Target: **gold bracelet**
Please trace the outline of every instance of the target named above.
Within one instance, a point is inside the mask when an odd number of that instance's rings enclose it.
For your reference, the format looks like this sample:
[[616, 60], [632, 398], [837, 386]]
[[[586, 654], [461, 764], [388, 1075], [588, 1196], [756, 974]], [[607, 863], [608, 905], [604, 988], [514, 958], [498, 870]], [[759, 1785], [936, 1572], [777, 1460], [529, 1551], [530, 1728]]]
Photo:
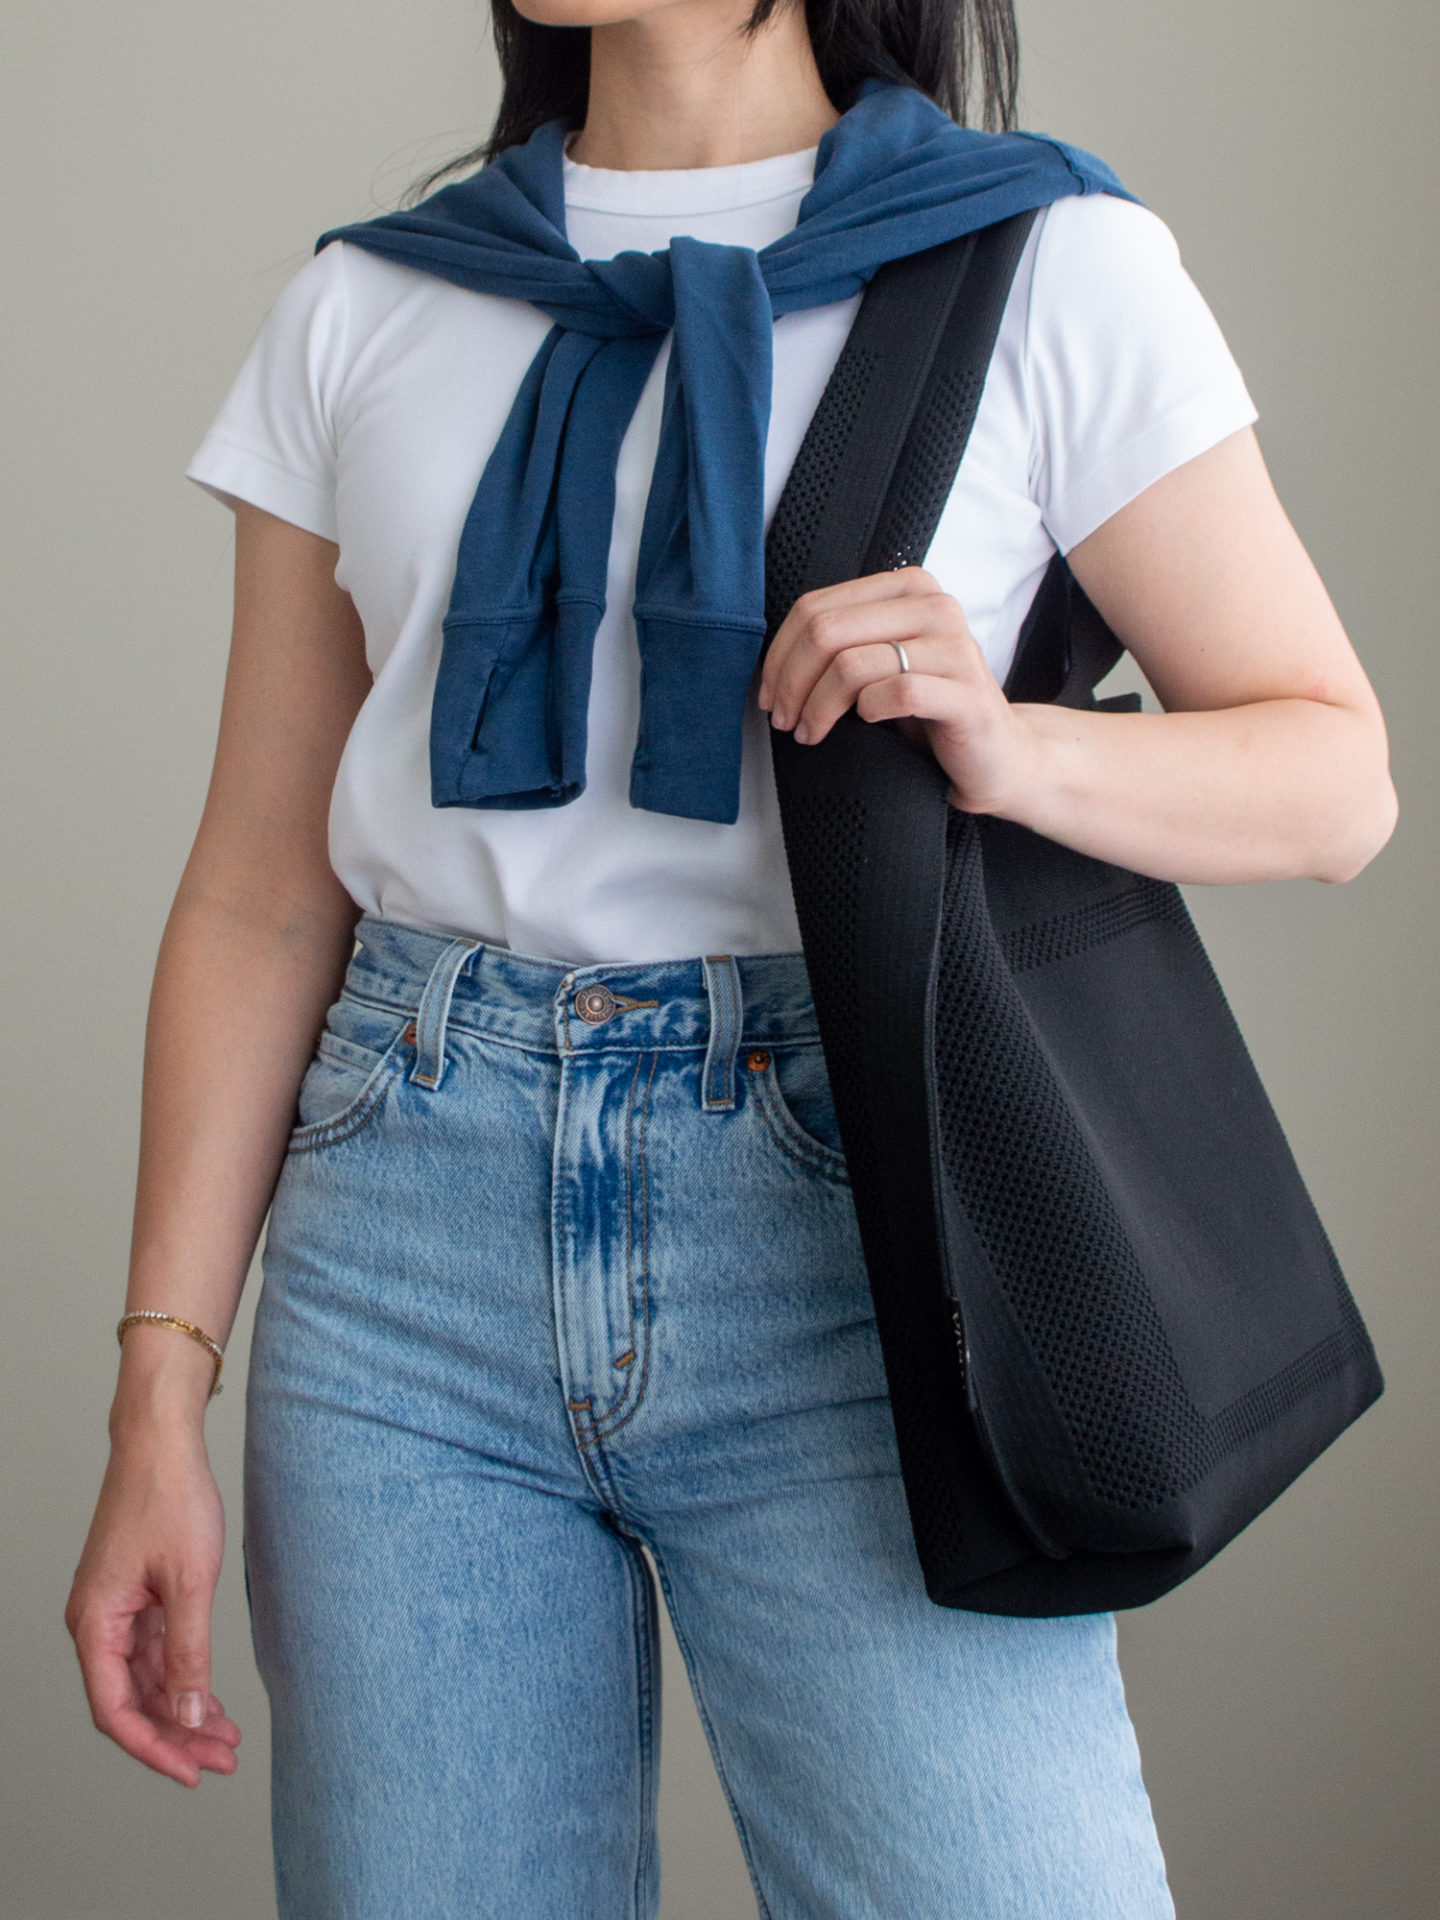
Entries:
[[146, 1322], [165, 1326], [181, 1332], [206, 1349], [215, 1362], [209, 1399], [221, 1392], [221, 1373], [223, 1365], [223, 1350], [208, 1334], [191, 1322], [154, 1310], [137, 1310], [126, 1313], [120, 1320], [117, 1327], [117, 1338], [122, 1346], [126, 1331], [133, 1325]]

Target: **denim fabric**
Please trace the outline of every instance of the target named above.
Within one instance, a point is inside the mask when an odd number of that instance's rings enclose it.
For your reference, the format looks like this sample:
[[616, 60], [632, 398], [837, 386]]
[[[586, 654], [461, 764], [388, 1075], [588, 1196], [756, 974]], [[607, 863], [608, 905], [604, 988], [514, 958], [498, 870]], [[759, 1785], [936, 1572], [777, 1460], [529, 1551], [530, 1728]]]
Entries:
[[1155, 1920], [1173, 1914], [1117, 1668], [1109, 1616], [1023, 1621], [940, 1610], [926, 1599], [913, 1553], [869, 1295], [801, 956], [574, 968], [370, 919], [301, 1091], [300, 1117], [271, 1214], [249, 1389], [245, 1547], [256, 1644], [273, 1711], [276, 1868], [283, 1920], [625, 1920], [658, 1912], [656, 1596], [641, 1543], [651, 1550], [763, 1913], [781, 1920]]

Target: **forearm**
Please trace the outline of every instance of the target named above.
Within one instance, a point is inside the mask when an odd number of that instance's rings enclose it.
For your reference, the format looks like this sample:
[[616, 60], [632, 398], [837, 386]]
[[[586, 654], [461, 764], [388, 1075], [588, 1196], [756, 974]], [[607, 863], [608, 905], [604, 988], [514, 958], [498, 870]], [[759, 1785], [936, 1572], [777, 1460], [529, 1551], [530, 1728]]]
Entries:
[[[200, 828], [160, 947], [146, 1038], [140, 1157], [128, 1307], [176, 1316], [225, 1343], [287, 1144], [300, 1084], [327, 1007], [340, 991], [358, 912], [329, 867], [327, 809], [344, 743], [370, 685], [361, 619], [335, 579], [335, 544], [237, 501], [236, 610], [214, 770]], [[206, 1455], [203, 1416], [214, 1372], [210, 1354], [178, 1331], [142, 1321], [126, 1331], [111, 1415], [111, 1458], [66, 1611], [97, 1727], [146, 1765], [193, 1788], [204, 1771], [233, 1772], [239, 1731], [210, 1691], [210, 1611], [223, 1553], [223, 1505]]]
[[1367, 713], [1310, 699], [1278, 699], [1225, 709], [1154, 714], [1093, 713], [1039, 705], [1014, 708], [1025, 745], [1020, 776], [992, 811], [1086, 854], [1156, 877], [1181, 882], [1218, 884], [1301, 877], [1340, 882], [1358, 872], [1384, 843], [1395, 821], [1395, 799], [1386, 768], [1383, 728]]
[[[357, 911], [332, 880], [301, 906], [266, 887], [217, 886], [186, 876], [170, 918], [157, 962], [146, 1041], [140, 1157], [127, 1310], [152, 1309], [192, 1321], [223, 1344], [234, 1319], [243, 1283], [285, 1151], [298, 1089], [326, 1008], [340, 989]], [[199, 1417], [213, 1366], [203, 1349], [172, 1330], [140, 1324], [126, 1333], [111, 1427], [118, 1433]]]

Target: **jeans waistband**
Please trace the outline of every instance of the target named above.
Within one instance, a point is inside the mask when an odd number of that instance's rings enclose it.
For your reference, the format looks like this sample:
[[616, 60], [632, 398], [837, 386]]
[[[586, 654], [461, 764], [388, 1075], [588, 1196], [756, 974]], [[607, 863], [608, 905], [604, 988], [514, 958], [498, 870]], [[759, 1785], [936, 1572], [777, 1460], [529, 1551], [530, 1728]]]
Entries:
[[357, 949], [347, 972], [346, 992], [359, 1000], [415, 1014], [418, 1054], [413, 1078], [435, 1086], [443, 1075], [446, 1030], [452, 1026], [536, 1051], [565, 1055], [601, 1050], [705, 1049], [705, 1104], [731, 1105], [734, 1055], [741, 1049], [818, 1041], [818, 1032], [803, 955], [799, 952], [575, 965], [524, 956], [479, 940], [452, 937], [366, 914], [356, 926]]

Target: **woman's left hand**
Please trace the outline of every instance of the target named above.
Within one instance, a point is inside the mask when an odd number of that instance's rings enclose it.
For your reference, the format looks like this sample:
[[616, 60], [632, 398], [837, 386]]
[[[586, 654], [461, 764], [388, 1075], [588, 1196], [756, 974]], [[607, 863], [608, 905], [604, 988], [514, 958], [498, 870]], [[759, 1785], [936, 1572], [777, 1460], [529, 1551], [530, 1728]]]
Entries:
[[[969, 812], [1002, 812], [1025, 783], [1032, 741], [1021, 711], [1008, 703], [970, 630], [963, 609], [924, 568], [913, 566], [845, 581], [798, 598], [775, 635], [764, 662], [758, 701], [777, 728], [791, 730], [802, 745], [821, 741], [850, 706], [866, 721], [897, 720], [910, 735], [924, 737], [951, 781], [951, 803]], [[904, 670], [894, 642], [902, 644], [910, 669]]]
[[[1246, 428], [1175, 469], [1120, 509], [1066, 555], [1075, 579], [1144, 675], [1163, 711], [1118, 712], [1006, 701], [956, 603], [923, 568], [913, 567], [842, 582], [799, 598], [779, 629], [764, 661], [759, 702], [802, 743], [821, 740], [850, 706], [866, 721], [895, 719], [908, 734], [925, 738], [949, 778], [951, 802], [967, 812], [998, 815], [1080, 853], [1160, 879], [1201, 885], [1303, 877], [1342, 881], [1359, 872], [1390, 835], [1396, 816], [1379, 705], [1319, 577], [1275, 496], [1253, 430]], [[894, 641], [910, 659], [902, 671]]]

